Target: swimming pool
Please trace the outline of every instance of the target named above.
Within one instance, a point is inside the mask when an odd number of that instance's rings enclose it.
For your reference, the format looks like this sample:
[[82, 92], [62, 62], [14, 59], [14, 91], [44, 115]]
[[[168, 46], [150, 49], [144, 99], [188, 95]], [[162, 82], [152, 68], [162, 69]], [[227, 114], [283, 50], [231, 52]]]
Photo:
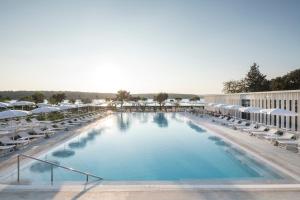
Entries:
[[[230, 144], [224, 141], [219, 137], [196, 124], [183, 115], [178, 113], [117, 113], [109, 116], [98, 123], [91, 129], [50, 150], [38, 158], [47, 160], [76, 169], [88, 172], [102, 177], [106, 180], [135, 181], [139, 180], [154, 181], [199, 180], [245, 180], [268, 179], [279, 179], [281, 178], [274, 170], [258, 161], [251, 156]], [[21, 180], [27, 180], [30, 182], [49, 182], [50, 167], [37, 162], [32, 162], [22, 167], [21, 172]], [[79, 174], [56, 168], [54, 168], [54, 181], [84, 181], [85, 177]], [[15, 175], [11, 175], [9, 179], [15, 179]]]

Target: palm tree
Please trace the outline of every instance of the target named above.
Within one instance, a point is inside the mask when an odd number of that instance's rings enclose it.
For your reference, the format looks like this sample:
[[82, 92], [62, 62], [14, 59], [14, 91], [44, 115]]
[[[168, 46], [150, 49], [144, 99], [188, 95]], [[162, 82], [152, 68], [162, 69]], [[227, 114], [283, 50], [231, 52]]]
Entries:
[[131, 93], [125, 90], [119, 90], [116, 95], [116, 100], [121, 102], [121, 110], [123, 106], [125, 100], [129, 100], [131, 96], [130, 94]]

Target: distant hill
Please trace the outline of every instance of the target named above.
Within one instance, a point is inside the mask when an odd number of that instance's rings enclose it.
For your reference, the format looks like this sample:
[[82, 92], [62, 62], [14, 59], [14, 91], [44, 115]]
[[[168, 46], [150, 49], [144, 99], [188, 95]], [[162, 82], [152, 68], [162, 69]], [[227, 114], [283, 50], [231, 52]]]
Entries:
[[[26, 96], [30, 96], [36, 92], [40, 92], [44, 94], [47, 98], [51, 97], [53, 94], [58, 93], [65, 93], [67, 97], [67, 99], [87, 99], [85, 98], [94, 99], [98, 99], [111, 98], [115, 97], [115, 93], [103, 93], [89, 92], [69, 91], [0, 91], [0, 97], [10, 97], [8, 98], [17, 100], [21, 98]], [[189, 98], [197, 96], [198, 95], [190, 94], [185, 94], [169, 93], [169, 98]], [[132, 94], [132, 96], [138, 96], [148, 98], [152, 98], [157, 94], [153, 93], [147, 93], [143, 94]]]

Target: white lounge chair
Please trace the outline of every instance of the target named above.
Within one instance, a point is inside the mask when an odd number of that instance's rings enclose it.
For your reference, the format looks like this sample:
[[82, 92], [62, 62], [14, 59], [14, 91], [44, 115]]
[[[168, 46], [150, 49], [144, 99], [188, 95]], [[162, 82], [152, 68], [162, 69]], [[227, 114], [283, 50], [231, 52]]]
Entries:
[[251, 130], [247, 131], [251, 134], [254, 134], [260, 132], [265, 132], [269, 130], [269, 128], [265, 126], [260, 126], [259, 128], [254, 130]]
[[282, 140], [279, 138], [275, 140], [278, 144], [280, 146], [285, 146], [289, 145], [294, 146], [298, 146], [300, 143], [300, 138], [299, 138], [295, 140]]
[[258, 130], [258, 125], [255, 123], [250, 124], [248, 127], [245, 128], [241, 128], [243, 129], [241, 130], [246, 132]]
[[14, 148], [17, 146], [15, 145], [6, 145], [4, 146], [0, 145], [0, 154], [1, 156], [6, 155], [14, 151]]
[[38, 138], [44, 137], [46, 135], [42, 134], [33, 135], [26, 133], [28, 132], [21, 132], [19, 133], [18, 134], [19, 138], [20, 136], [19, 140], [26, 140]]
[[270, 129], [267, 131], [255, 131], [251, 132], [252, 134], [252, 135], [260, 137], [269, 136], [275, 136], [276, 134], [279, 135], [281, 131], [276, 129]]
[[28, 141], [22, 140], [13, 140], [6, 136], [0, 138], [0, 142], [5, 145], [18, 145], [16, 146], [20, 145], [24, 145], [28, 144]]
[[236, 126], [242, 123], [242, 121], [238, 119], [235, 120], [231, 123], [226, 124], [231, 127]]
[[60, 131], [65, 130], [65, 127], [61, 126], [58, 124], [53, 124], [51, 125], [49, 124], [44, 127], [49, 131]]
[[233, 128], [239, 129], [243, 129], [250, 126], [250, 123], [247, 121], [242, 121], [241, 123], [234, 126]]
[[55, 131], [44, 129], [46, 130], [42, 130], [39, 128], [33, 128], [33, 131], [37, 134], [41, 134], [39, 135], [45, 134], [43, 135], [50, 134], [54, 134], [55, 132]]
[[295, 135], [291, 133], [283, 133], [282, 135], [278, 135], [276, 134], [272, 135], [264, 136], [264, 138], [269, 140], [273, 140], [277, 139], [282, 141], [283, 140], [290, 140], [296, 137], [295, 136]]

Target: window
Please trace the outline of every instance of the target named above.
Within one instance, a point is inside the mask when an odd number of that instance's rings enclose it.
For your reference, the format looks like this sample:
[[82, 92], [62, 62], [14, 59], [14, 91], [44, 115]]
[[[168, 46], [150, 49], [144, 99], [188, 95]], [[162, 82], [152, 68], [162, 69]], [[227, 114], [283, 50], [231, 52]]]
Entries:
[[269, 105], [271, 109], [272, 107], [272, 101], [271, 98], [269, 104], [271, 105]]
[[289, 110], [292, 111], [292, 100], [289, 100]]
[[274, 115], [274, 126], [278, 125], [277, 124], [277, 117], [278, 116]]
[[281, 109], [281, 100], [279, 100], [279, 109]]
[[296, 99], [295, 102], [295, 112], [297, 113], [298, 112], [297, 105], [298, 101]]
[[241, 101], [242, 105], [242, 106], [247, 107], [251, 106], [250, 105], [250, 99], [242, 99], [242, 103]]
[[292, 127], [292, 117], [290, 115], [289, 120], [289, 129], [293, 128]]
[[284, 116], [284, 128], [286, 128], [286, 116]]
[[281, 128], [281, 116], [279, 116], [279, 128]]
[[298, 131], [298, 117], [296, 115], [295, 120], [295, 131]]
[[277, 107], [276, 102], [278, 101], [274, 100], [274, 108], [276, 108]]
[[284, 100], [284, 109], [286, 109], [286, 100]]

